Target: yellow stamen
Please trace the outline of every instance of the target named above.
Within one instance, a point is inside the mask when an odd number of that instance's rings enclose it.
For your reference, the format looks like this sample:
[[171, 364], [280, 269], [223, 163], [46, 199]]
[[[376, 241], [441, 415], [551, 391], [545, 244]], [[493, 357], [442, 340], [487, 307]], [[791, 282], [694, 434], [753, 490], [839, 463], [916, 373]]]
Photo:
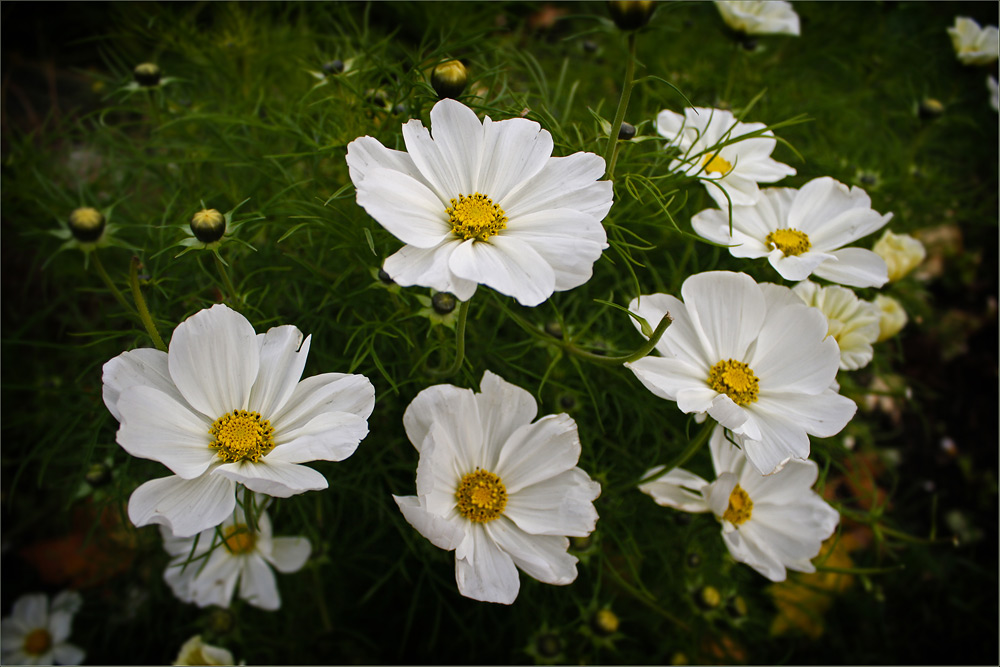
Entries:
[[227, 529], [224, 536], [224, 544], [228, 551], [235, 555], [239, 555], [247, 553], [253, 550], [256, 544], [256, 535], [248, 530], [247, 526], [242, 524], [236, 524]]
[[751, 518], [753, 503], [746, 491], [741, 486], [736, 485], [730, 495], [728, 507], [723, 514], [723, 519], [730, 522], [736, 526], [743, 524]]
[[759, 381], [749, 366], [745, 363], [730, 359], [718, 362], [711, 368], [707, 382], [712, 389], [720, 393], [724, 393], [739, 405], [747, 405], [756, 401], [759, 394]]
[[704, 163], [705, 167], [704, 168], [706, 173], [718, 173], [724, 176], [733, 170], [733, 165], [722, 157], [717, 153], [705, 157]]
[[769, 233], [765, 239], [765, 243], [771, 245], [780, 250], [787, 256], [794, 256], [799, 255], [807, 251], [812, 247], [808, 237], [805, 233], [795, 229], [788, 228], [786, 229], [779, 229]]
[[225, 414], [214, 422], [208, 432], [215, 438], [209, 447], [218, 450], [219, 457], [228, 462], [237, 462], [243, 460], [249, 460], [255, 463], [274, 448], [273, 429], [268, 420], [263, 419], [259, 413], [242, 410], [236, 410]]
[[49, 650], [52, 645], [52, 638], [48, 630], [41, 628], [32, 629], [26, 636], [23, 645], [23, 649], [26, 654], [34, 656], [40, 656]]
[[474, 238], [483, 241], [505, 229], [507, 221], [506, 213], [488, 197], [479, 193], [467, 196], [459, 194], [458, 199], [450, 199], [451, 206], [446, 209], [455, 235], [465, 240]]
[[463, 476], [456, 491], [457, 508], [462, 516], [474, 522], [485, 523], [495, 520], [502, 514], [507, 502], [507, 492], [499, 476], [487, 471], [478, 469]]

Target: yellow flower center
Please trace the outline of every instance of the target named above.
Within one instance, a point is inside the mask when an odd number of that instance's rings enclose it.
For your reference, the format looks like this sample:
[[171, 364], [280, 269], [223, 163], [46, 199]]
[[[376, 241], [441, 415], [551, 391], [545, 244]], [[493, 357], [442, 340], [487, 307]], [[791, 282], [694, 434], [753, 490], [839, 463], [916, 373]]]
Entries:
[[227, 529], [224, 536], [224, 544], [228, 551], [235, 555], [239, 555], [247, 553], [253, 550], [256, 544], [256, 535], [248, 530], [246, 525], [240, 524], [236, 524]]
[[712, 367], [707, 381], [710, 387], [717, 392], [727, 394], [737, 405], [747, 405], [756, 401], [759, 394], [759, 381], [748, 364], [730, 359], [718, 362]]
[[483, 241], [505, 229], [507, 221], [506, 215], [502, 208], [492, 202], [491, 198], [479, 193], [468, 196], [459, 194], [458, 199], [450, 199], [451, 206], [446, 209], [454, 234], [464, 240], [475, 238]]
[[807, 251], [812, 247], [808, 237], [805, 233], [797, 230], [789, 228], [787, 229], [779, 229], [769, 233], [765, 239], [765, 243], [771, 245], [780, 250], [787, 256], [799, 255]]
[[703, 164], [705, 165], [704, 170], [709, 173], [718, 173], [724, 176], [730, 172], [733, 168], [732, 164], [723, 158], [717, 153], [706, 156]]
[[501, 516], [507, 503], [507, 494], [506, 489], [499, 476], [487, 471], [478, 469], [463, 476], [456, 491], [457, 508], [462, 516], [474, 522], [485, 523], [492, 521]]
[[49, 650], [52, 644], [52, 639], [50, 633], [45, 628], [37, 628], [30, 631], [26, 636], [24, 640], [23, 647], [24, 652], [29, 655], [40, 656]]
[[741, 525], [751, 518], [753, 503], [746, 491], [741, 486], [736, 485], [730, 495], [728, 507], [723, 514], [723, 519], [737, 526]]
[[255, 463], [274, 448], [273, 429], [268, 420], [263, 419], [259, 413], [242, 410], [235, 410], [230, 413], [226, 413], [215, 421], [209, 430], [214, 439], [210, 447], [218, 450], [218, 456], [228, 462], [237, 462], [243, 460], [249, 460]]

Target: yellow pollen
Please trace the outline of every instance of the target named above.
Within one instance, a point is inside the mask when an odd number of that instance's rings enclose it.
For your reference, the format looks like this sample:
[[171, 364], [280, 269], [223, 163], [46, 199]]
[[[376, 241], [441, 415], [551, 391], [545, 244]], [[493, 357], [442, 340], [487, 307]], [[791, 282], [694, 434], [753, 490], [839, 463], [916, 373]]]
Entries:
[[765, 243], [771, 245], [780, 250], [787, 256], [794, 256], [799, 255], [807, 251], [812, 247], [808, 237], [805, 233], [795, 229], [788, 228], [786, 229], [778, 229], [768, 234], [765, 239]]
[[225, 533], [224, 540], [224, 544], [228, 551], [235, 555], [239, 555], [247, 553], [253, 550], [256, 544], [256, 535], [248, 530], [247, 526], [242, 524], [237, 524], [228, 528]]
[[741, 486], [736, 485], [730, 495], [728, 507], [723, 514], [723, 519], [730, 522], [736, 526], [743, 524], [751, 518], [753, 503], [746, 491]]
[[40, 656], [49, 650], [52, 645], [52, 638], [48, 630], [41, 628], [37, 628], [30, 631], [26, 636], [24, 640], [23, 647], [24, 652], [33, 656]]
[[484, 470], [478, 469], [463, 476], [456, 491], [457, 508], [462, 516], [474, 522], [485, 523], [495, 520], [502, 514], [507, 502], [507, 492], [499, 476]]
[[732, 164], [723, 158], [717, 153], [705, 157], [704, 163], [705, 167], [704, 168], [707, 173], [718, 173], [724, 176], [730, 172], [733, 168]]
[[458, 199], [450, 199], [451, 206], [445, 211], [449, 216], [453, 231], [456, 236], [465, 240], [474, 238], [483, 241], [505, 229], [507, 221], [506, 213], [488, 197], [479, 193], [467, 196], [459, 194]]
[[235, 410], [230, 413], [226, 413], [215, 421], [209, 430], [214, 439], [210, 447], [217, 450], [220, 458], [228, 462], [237, 462], [243, 460], [249, 460], [255, 463], [274, 448], [273, 429], [268, 420], [264, 419], [257, 413], [244, 410]]
[[736, 404], [745, 406], [758, 400], [759, 390], [759, 381], [748, 364], [731, 359], [717, 362], [711, 369], [707, 381], [710, 387], [717, 392], [727, 394]]

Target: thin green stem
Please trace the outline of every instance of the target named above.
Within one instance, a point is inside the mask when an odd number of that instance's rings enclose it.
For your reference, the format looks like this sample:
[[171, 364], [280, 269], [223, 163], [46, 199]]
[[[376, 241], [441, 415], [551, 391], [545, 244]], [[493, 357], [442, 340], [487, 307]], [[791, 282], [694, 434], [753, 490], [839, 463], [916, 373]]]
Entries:
[[619, 573], [608, 563], [605, 569], [611, 574], [618, 584], [634, 598], [648, 607], [657, 614], [670, 621], [685, 631], [690, 630], [689, 626], [680, 619], [667, 611], [648, 596], [638, 589], [627, 582], [623, 576]]
[[457, 373], [461, 368], [464, 361], [465, 347], [465, 331], [470, 301], [462, 301], [459, 306], [458, 320], [456, 328], [456, 349], [455, 358], [450, 366], [444, 369], [439, 369], [427, 368], [428, 374], [440, 378], [444, 378], [449, 377]]
[[634, 81], [637, 35], [636, 31], [630, 31], [627, 36], [628, 44], [628, 54], [625, 77], [622, 90], [608, 142], [604, 158], [607, 165], [606, 177], [612, 180], [619, 147], [619, 134], [627, 109]]
[[145, 301], [140, 289], [138, 277], [138, 273], [141, 263], [137, 256], [133, 256], [131, 261], [130, 272], [130, 284], [134, 302], [140, 318], [142, 321], [156, 348], [164, 352], [168, 349], [159, 333], [155, 324], [152, 319]]
[[112, 294], [123, 308], [125, 308], [130, 314], [135, 312], [131, 305], [127, 301], [119, 289], [114, 284], [102, 263], [96, 249], [92, 254], [96, 271]]
[[216, 249], [213, 253], [216, 266], [230, 301], [234, 306], [240, 303], [237, 291], [229, 275], [226, 265]]
[[711, 420], [707, 420], [698, 434], [691, 440], [686, 448], [676, 458], [655, 474], [647, 477], [642, 478], [630, 486], [636, 486], [654, 481], [686, 463], [705, 443], [714, 429], [716, 424]]

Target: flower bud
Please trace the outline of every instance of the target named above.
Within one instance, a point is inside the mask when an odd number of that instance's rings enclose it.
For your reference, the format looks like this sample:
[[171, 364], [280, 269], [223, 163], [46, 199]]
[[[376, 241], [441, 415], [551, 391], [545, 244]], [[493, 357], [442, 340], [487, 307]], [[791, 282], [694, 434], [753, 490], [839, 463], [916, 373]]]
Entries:
[[877, 295], [874, 300], [875, 305], [879, 308], [880, 312], [879, 331], [877, 342], [882, 342], [891, 338], [898, 334], [906, 324], [908, 320], [907, 314], [901, 304], [895, 299], [891, 297], [883, 295]]
[[748, 612], [747, 604], [744, 598], [740, 596], [736, 596], [729, 601], [727, 605], [727, 611], [732, 618], [737, 619], [743, 618], [747, 616]]
[[136, 66], [133, 71], [133, 75], [136, 82], [143, 87], [152, 87], [159, 84], [161, 77], [161, 70], [155, 63], [143, 63]]
[[338, 59], [336, 59], [326, 63], [322, 65], [323, 72], [329, 75], [332, 74], [338, 74], [344, 71], [344, 62]]
[[558, 339], [563, 339], [563, 330], [561, 325], [558, 321], [550, 320], [544, 326], [544, 331], [551, 336]]
[[634, 125], [623, 121], [618, 134], [618, 139], [624, 141], [630, 140], [635, 137], [636, 133], [636, 129]]
[[655, 7], [653, 0], [612, 0], [607, 3], [611, 17], [619, 29], [628, 31], [643, 27], [648, 23]]
[[558, 635], [550, 632], [546, 632], [537, 636], [534, 643], [534, 647], [539, 656], [549, 659], [555, 658], [560, 655], [563, 649], [562, 641]]
[[226, 230], [226, 222], [224, 217], [217, 209], [204, 209], [195, 213], [190, 222], [190, 227], [196, 238], [203, 243], [212, 243], [217, 241], [222, 238]]
[[98, 462], [91, 465], [87, 471], [84, 477], [87, 483], [94, 487], [104, 486], [111, 478], [110, 469], [104, 463]]
[[695, 601], [700, 608], [707, 611], [718, 607], [722, 600], [721, 595], [717, 589], [711, 586], [705, 586], [696, 592], [695, 597]]
[[873, 245], [873, 251], [881, 257], [887, 263], [889, 281], [894, 282], [904, 277], [920, 264], [926, 257], [926, 250], [920, 241], [906, 234], [897, 235], [886, 229], [882, 237]]
[[449, 98], [457, 98], [465, 89], [468, 78], [467, 70], [464, 64], [458, 60], [450, 60], [435, 67], [432, 72], [431, 79], [431, 84], [440, 99]]
[[78, 241], [85, 243], [95, 242], [100, 238], [104, 231], [106, 224], [104, 215], [96, 209], [91, 207], [82, 207], [74, 210], [69, 217], [69, 228], [74, 238]]
[[598, 635], [606, 637], [611, 635], [618, 631], [620, 622], [618, 617], [609, 609], [605, 608], [597, 611], [591, 619], [591, 624], [592, 628]]
[[440, 315], [446, 315], [454, 311], [458, 304], [458, 300], [453, 294], [446, 292], [436, 292], [431, 298], [431, 303], [434, 311]]
[[939, 100], [932, 98], [926, 98], [918, 105], [918, 116], [924, 120], [930, 120], [939, 117], [944, 113], [945, 107]]

